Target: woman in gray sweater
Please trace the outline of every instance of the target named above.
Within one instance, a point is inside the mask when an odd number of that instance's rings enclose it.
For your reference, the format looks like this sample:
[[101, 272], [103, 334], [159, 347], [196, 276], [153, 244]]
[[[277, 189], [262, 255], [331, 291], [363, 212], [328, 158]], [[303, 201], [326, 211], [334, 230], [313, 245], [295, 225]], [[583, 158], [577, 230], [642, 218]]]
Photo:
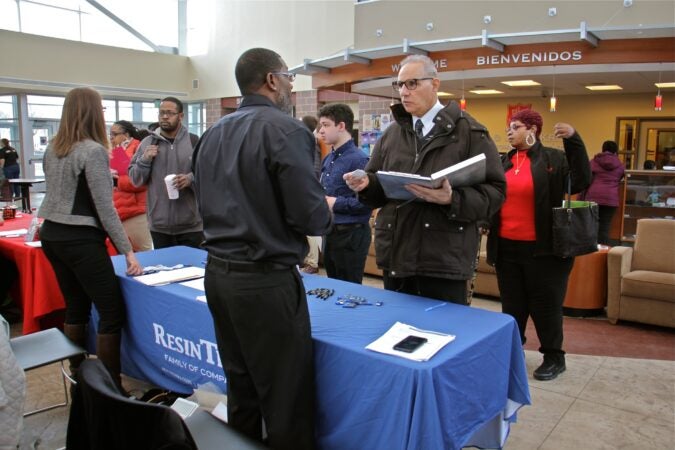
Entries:
[[[53, 268], [66, 303], [64, 334], [78, 344], [84, 346], [92, 301], [100, 315], [97, 339], [97, 354], [120, 386], [120, 333], [125, 321], [125, 306], [105, 241], [109, 236], [119, 253], [126, 255], [127, 275], [138, 275], [143, 271], [136, 258], [113, 205], [112, 196], [112, 180], [109, 169], [108, 142], [100, 94], [91, 88], [77, 88], [70, 91], [65, 98], [59, 130], [47, 149], [44, 159], [46, 194], [38, 215], [45, 219], [40, 232], [43, 250]], [[81, 360], [71, 360], [71, 370], [76, 370]]]

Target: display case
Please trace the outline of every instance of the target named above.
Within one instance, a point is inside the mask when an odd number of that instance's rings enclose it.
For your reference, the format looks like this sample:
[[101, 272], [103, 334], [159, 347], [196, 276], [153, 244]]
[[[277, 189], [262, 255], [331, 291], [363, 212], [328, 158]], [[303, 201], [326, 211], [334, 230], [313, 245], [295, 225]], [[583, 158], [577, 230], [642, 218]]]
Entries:
[[630, 170], [625, 173], [623, 192], [621, 231], [621, 241], [630, 242], [635, 240], [637, 220], [644, 218], [663, 218], [675, 220], [675, 171], [651, 170]]

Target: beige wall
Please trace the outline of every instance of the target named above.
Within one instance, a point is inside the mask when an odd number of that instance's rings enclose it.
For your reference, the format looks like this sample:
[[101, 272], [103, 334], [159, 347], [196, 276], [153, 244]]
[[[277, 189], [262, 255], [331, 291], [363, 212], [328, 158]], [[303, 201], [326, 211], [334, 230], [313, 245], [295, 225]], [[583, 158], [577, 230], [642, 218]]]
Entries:
[[[356, 6], [354, 42], [358, 50], [402, 43], [404, 37], [416, 42], [463, 36], [479, 36], [484, 28], [491, 34], [509, 33], [578, 28], [581, 21], [586, 21], [589, 28], [604, 27], [663, 25], [673, 26], [675, 14], [675, 3], [671, 0], [635, 0], [632, 7], [624, 8], [622, 0], [564, 0], [538, 1], [528, 0], [506, 1], [462, 0], [428, 1], [408, 0], [381, 0], [374, 2], [361, 3]], [[557, 7], [557, 15], [549, 18], [548, 11], [550, 7]], [[492, 17], [491, 24], [485, 24], [483, 18], [486, 14]], [[426, 23], [433, 23], [433, 30], [426, 31]], [[383, 33], [381, 37], [376, 36], [376, 29], [381, 29]]]
[[[77, 85], [94, 85], [103, 93], [121, 97], [153, 99], [168, 93], [189, 101], [238, 96], [239, 92], [234, 79], [234, 65], [239, 55], [246, 49], [259, 46], [275, 50], [282, 56], [290, 67], [301, 64], [305, 58], [318, 58], [341, 51], [353, 45], [354, 27], [354, 2], [350, 0], [310, 1], [262, 0], [256, 1], [233, 0], [214, 0], [209, 24], [211, 32], [207, 53], [189, 58], [185, 57], [124, 49], [0, 30], [0, 54], [5, 55], [0, 70], [0, 93], [21, 90], [37, 93], [63, 93]], [[295, 91], [311, 89], [311, 78], [299, 75], [294, 84]], [[13, 84], [8, 82], [8, 77], [35, 81], [31, 83]], [[199, 88], [192, 89], [192, 79], [199, 79]]]
[[[7, 92], [18, 89], [35, 93], [40, 92], [63, 93], [74, 87], [84, 85], [96, 87], [102, 94], [133, 98], [160, 98], [167, 95], [172, 95], [185, 100], [190, 93], [193, 74], [192, 65], [187, 57], [132, 50], [0, 30], [0, 54], [4, 56], [0, 69], [0, 92]], [[28, 80], [21, 83], [13, 83], [7, 79], [15, 79]]]
[[[343, 50], [353, 44], [353, 19], [354, 3], [350, 0], [316, 1], [282, 1], [278, 0], [242, 1], [215, 1], [211, 37], [207, 54], [191, 58], [198, 75], [200, 88], [191, 94], [195, 100], [219, 97], [231, 97], [240, 95], [234, 77], [234, 66], [239, 55], [248, 48], [259, 47], [269, 48], [280, 54], [290, 67], [302, 64], [304, 59], [320, 58]], [[294, 83], [295, 91], [311, 89], [310, 77], [299, 76]]]
[[602, 144], [605, 140], [615, 140], [616, 117], [648, 117], [652, 118], [675, 117], [675, 93], [662, 93], [664, 107], [661, 112], [655, 112], [653, 108], [654, 94], [612, 94], [559, 97], [557, 112], [553, 113], [549, 112], [549, 100], [545, 98], [513, 99], [469, 99], [467, 103], [467, 111], [488, 128], [500, 151], [505, 151], [509, 149], [505, 134], [507, 111], [507, 105], [519, 103], [532, 104], [532, 108], [542, 115], [544, 123], [542, 138], [543, 144], [562, 149], [562, 142], [552, 136], [552, 127], [557, 122], [567, 122], [574, 126], [583, 138], [590, 156], [600, 152]]

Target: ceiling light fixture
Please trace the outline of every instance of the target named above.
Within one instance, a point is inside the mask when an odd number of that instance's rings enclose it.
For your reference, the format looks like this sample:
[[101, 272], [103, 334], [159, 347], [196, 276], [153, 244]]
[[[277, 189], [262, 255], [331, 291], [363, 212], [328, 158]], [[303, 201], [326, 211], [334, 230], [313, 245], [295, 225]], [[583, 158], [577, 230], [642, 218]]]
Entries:
[[511, 87], [517, 87], [538, 86], [542, 84], [533, 80], [513, 80], [511, 81], [503, 81], [500, 83], [507, 85]]
[[606, 91], [616, 90], [620, 90], [624, 89], [621, 86], [617, 85], [587, 85], [589, 86], [585, 86], [585, 88], [593, 91]]
[[[654, 103], [654, 110], [658, 112], [662, 110], [662, 96], [660, 93], [660, 88], [661, 87], [657, 87], [657, 94], [656, 95]], [[661, 83], [661, 71], [659, 71], [659, 83], [656, 83], [657, 86]]]
[[555, 66], [553, 66], [553, 78], [552, 95], [550, 99], [550, 112], [556, 112], [557, 104], [557, 99], [555, 95], [555, 76], [556, 78]]
[[440, 97], [450, 97], [455, 95], [453, 94], [448, 92], [440, 91], [436, 94]]
[[470, 92], [479, 95], [488, 95], [503, 94], [503, 92], [498, 90], [492, 89], [477, 89], [475, 90], [470, 90]]
[[460, 109], [463, 113], [466, 109], [465, 88], [465, 86], [464, 71], [462, 71], [462, 97], [460, 100]]
[[675, 88], [675, 82], [657, 82], [659, 83], [655, 83], [655, 86], [659, 88]]

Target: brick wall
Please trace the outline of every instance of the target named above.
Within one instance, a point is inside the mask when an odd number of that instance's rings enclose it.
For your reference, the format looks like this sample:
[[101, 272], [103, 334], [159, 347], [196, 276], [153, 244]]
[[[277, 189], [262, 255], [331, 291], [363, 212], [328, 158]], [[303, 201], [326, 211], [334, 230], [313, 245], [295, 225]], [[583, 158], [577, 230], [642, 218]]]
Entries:
[[392, 100], [388, 98], [377, 97], [364, 95], [359, 95], [359, 119], [360, 123], [363, 123], [363, 116], [366, 114], [383, 114], [390, 113], [390, 107]]
[[317, 94], [317, 90], [311, 90], [307, 91], [300, 91], [295, 93], [295, 117], [299, 119], [307, 115], [317, 116], [318, 109]]
[[209, 128], [211, 126], [222, 117], [221, 98], [216, 98], [214, 99], [209, 99], [205, 101], [206, 115], [206, 128]]

